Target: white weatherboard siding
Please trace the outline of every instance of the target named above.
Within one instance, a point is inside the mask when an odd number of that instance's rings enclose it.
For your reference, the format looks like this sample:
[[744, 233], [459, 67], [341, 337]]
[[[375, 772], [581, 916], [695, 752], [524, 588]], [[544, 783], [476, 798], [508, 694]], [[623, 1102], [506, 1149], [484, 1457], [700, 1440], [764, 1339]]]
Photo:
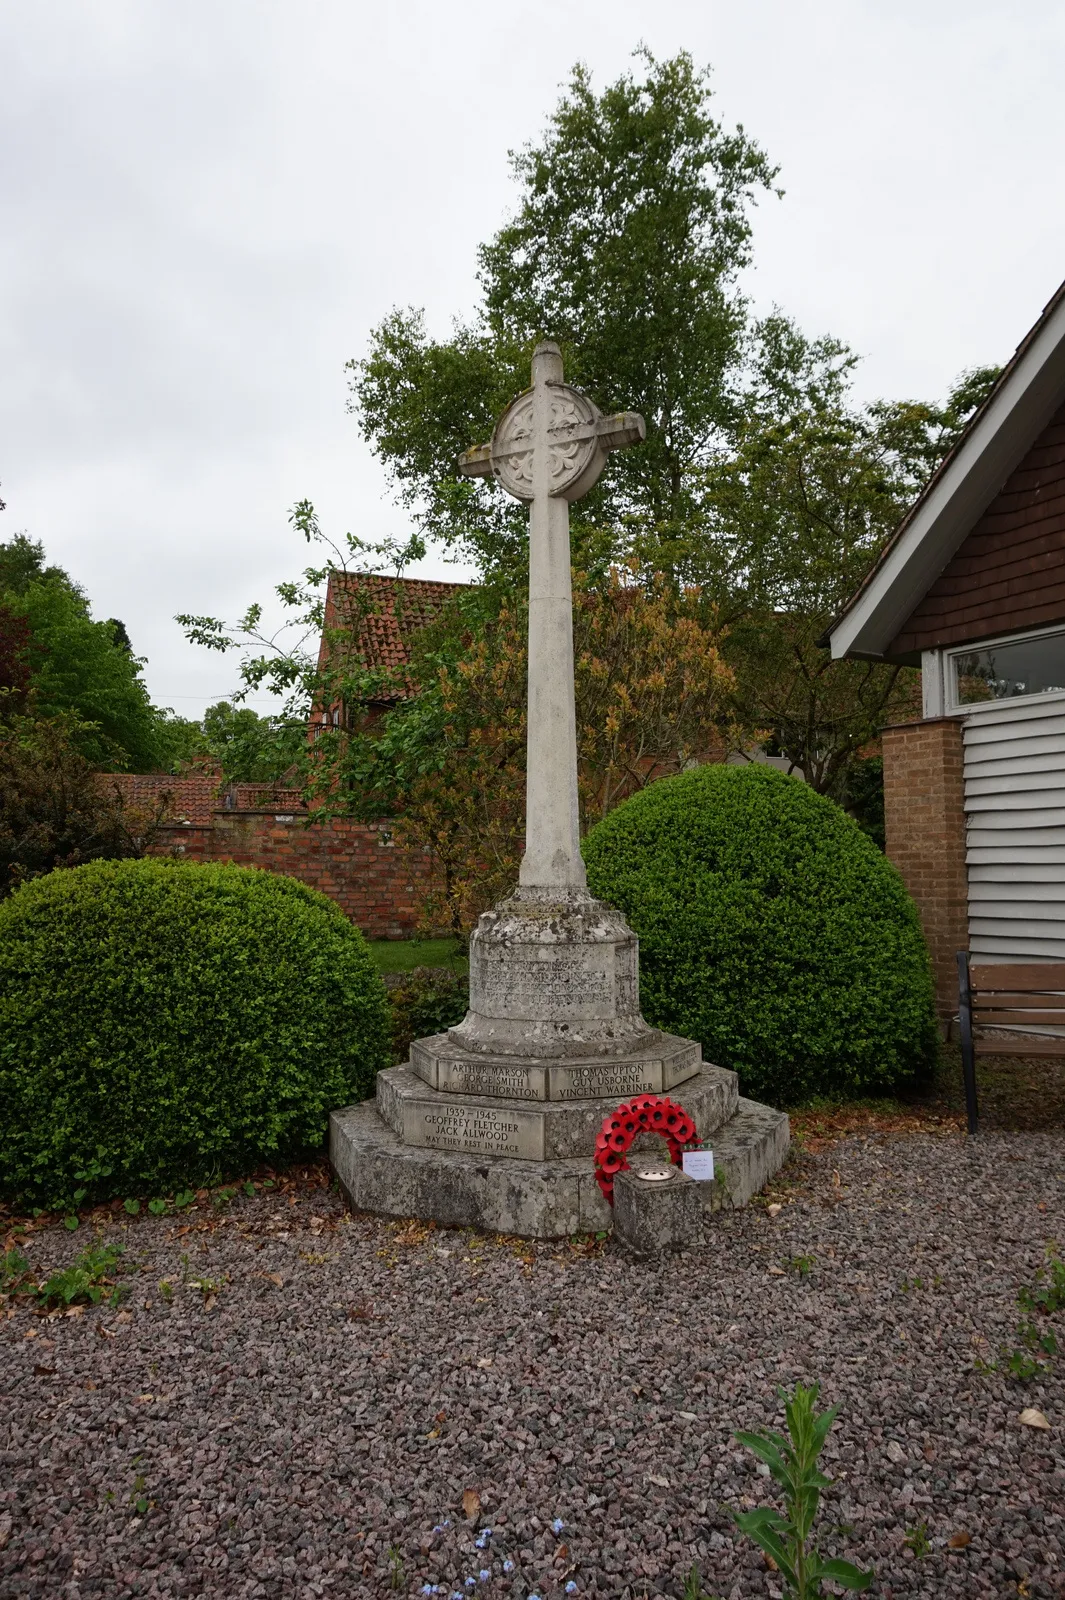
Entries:
[[982, 710], [969, 716], [963, 729], [970, 944], [973, 960], [1065, 959], [1065, 697], [1056, 695]]

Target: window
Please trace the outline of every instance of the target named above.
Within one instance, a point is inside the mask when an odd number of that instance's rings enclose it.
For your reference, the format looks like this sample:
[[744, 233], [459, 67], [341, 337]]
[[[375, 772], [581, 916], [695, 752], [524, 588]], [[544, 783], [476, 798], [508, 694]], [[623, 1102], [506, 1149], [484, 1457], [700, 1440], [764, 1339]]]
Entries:
[[951, 654], [951, 686], [955, 704], [962, 706], [1018, 697], [1060, 692], [1065, 692], [1065, 630], [978, 646]]

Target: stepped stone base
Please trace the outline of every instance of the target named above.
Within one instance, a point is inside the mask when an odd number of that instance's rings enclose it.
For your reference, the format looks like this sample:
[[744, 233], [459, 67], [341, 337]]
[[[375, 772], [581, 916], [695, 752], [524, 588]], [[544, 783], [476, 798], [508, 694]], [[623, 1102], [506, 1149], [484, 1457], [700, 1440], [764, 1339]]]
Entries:
[[[597, 1188], [591, 1156], [535, 1160], [415, 1147], [404, 1143], [379, 1114], [379, 1102], [372, 1100], [333, 1113], [330, 1124], [330, 1160], [353, 1209], [397, 1217], [410, 1217], [526, 1237], [551, 1238], [604, 1230], [612, 1225], [612, 1211]], [[738, 1097], [729, 1116], [711, 1134], [718, 1180], [697, 1186], [705, 1209], [744, 1205], [780, 1167], [789, 1149], [789, 1128], [786, 1114]], [[633, 1167], [661, 1159], [662, 1141], [653, 1139], [656, 1149], [632, 1156]], [[723, 1069], [703, 1067], [702, 1073], [723, 1073]]]

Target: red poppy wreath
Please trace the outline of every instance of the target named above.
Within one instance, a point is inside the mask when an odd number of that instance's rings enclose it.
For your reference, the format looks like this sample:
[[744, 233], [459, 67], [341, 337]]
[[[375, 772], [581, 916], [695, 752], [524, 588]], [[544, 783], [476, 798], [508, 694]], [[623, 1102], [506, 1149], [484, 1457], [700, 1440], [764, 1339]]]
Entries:
[[636, 1138], [643, 1132], [657, 1132], [667, 1140], [672, 1164], [680, 1165], [683, 1147], [698, 1142], [698, 1135], [694, 1121], [686, 1111], [667, 1097], [645, 1094], [636, 1096], [606, 1117], [596, 1139], [594, 1160], [598, 1185], [611, 1206], [616, 1173], [628, 1169], [627, 1153]]

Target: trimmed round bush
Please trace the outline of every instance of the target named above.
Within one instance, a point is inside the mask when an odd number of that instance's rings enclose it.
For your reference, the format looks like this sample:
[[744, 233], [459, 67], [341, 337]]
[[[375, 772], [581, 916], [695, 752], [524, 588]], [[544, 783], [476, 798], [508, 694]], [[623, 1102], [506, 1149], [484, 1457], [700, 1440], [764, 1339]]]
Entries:
[[117, 1195], [158, 1194], [294, 1159], [322, 1146], [330, 1110], [372, 1094], [376, 1070], [389, 1064], [390, 1015], [384, 988], [362, 935], [329, 899], [295, 880], [250, 868], [156, 860], [96, 862], [35, 879], [0, 904], [0, 1194], [52, 1209]]
[[699, 1041], [708, 1060], [738, 1071], [744, 1095], [791, 1106], [816, 1097], [877, 1095], [914, 1081], [936, 1057], [936, 1029], [932, 975], [918, 916], [895, 868], [840, 808], [799, 781], [764, 765], [708, 765], [652, 785], [617, 808], [590, 831], [584, 847], [592, 892], [624, 912], [640, 939], [641, 996], [645, 1015], [652, 1024]]

